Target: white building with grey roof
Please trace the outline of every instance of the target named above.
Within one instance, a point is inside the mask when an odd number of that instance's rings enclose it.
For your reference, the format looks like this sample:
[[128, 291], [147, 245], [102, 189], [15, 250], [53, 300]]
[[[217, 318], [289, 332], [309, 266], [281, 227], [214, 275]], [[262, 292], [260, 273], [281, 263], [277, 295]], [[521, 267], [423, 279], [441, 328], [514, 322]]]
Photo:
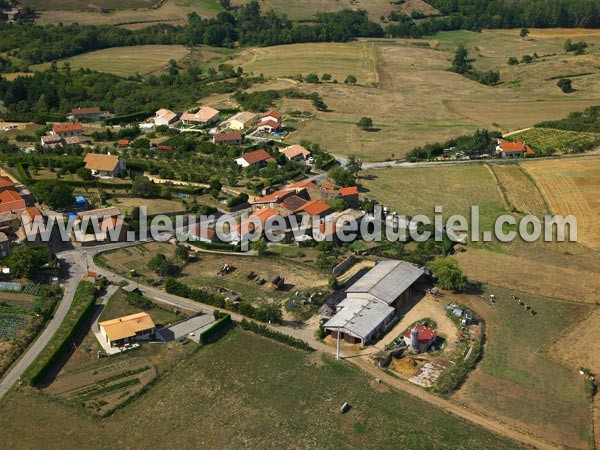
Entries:
[[410, 296], [410, 288], [420, 281], [424, 274], [424, 269], [404, 261], [381, 261], [372, 269], [346, 290], [346, 298], [336, 306], [337, 312], [323, 327], [335, 337], [341, 332], [340, 338], [350, 343], [359, 343], [366, 344], [383, 335], [394, 321], [396, 308], [406, 299]]

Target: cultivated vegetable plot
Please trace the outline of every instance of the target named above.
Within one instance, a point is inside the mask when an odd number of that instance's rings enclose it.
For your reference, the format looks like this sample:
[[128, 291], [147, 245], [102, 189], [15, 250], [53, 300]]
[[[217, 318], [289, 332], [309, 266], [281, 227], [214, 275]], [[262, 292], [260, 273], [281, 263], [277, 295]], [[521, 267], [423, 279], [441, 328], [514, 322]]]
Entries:
[[0, 340], [5, 339], [11, 339], [17, 336], [20, 332], [26, 328], [28, 324], [28, 320], [26, 316], [19, 315], [15, 314], [5, 313], [0, 313]]

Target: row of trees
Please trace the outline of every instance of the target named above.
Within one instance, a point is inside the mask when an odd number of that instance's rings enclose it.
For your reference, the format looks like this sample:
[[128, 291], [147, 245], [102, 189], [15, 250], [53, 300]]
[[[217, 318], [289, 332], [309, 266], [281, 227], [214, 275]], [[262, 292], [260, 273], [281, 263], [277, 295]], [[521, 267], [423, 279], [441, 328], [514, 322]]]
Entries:
[[481, 129], [476, 131], [473, 135], [469, 135], [457, 137], [444, 142], [429, 144], [411, 150], [406, 156], [409, 161], [416, 161], [432, 159], [441, 156], [444, 152], [450, 149], [458, 150], [464, 154], [472, 156], [474, 155], [493, 154], [495, 147], [495, 143], [494, 138], [501, 137], [501, 133], [492, 133], [485, 129]]
[[459, 74], [466, 76], [483, 84], [494, 86], [500, 81], [500, 75], [498, 71], [478, 71], [473, 68], [468, 58], [468, 50], [461, 44], [456, 51], [451, 70]]
[[187, 24], [183, 26], [161, 24], [133, 30], [108, 25], [100, 26], [72, 24], [68, 25], [50, 25], [40, 26], [27, 23], [1, 24], [0, 31], [3, 37], [0, 43], [0, 52], [8, 52], [26, 62], [32, 64], [55, 60], [95, 50], [114, 47], [159, 44], [165, 45], [172, 44], [192, 46], [201, 44], [222, 47], [233, 47], [235, 42], [243, 46], [253, 45], [266, 46], [306, 42], [346, 41], [354, 37], [372, 37], [383, 36], [382, 28], [369, 20], [366, 12], [346, 10], [334, 13], [321, 13], [316, 15], [313, 24], [303, 24], [295, 25], [285, 17], [278, 16], [272, 11], [262, 15], [258, 1], [253, 0], [233, 11], [221, 12], [215, 18], [205, 19], [194, 13], [189, 14]]

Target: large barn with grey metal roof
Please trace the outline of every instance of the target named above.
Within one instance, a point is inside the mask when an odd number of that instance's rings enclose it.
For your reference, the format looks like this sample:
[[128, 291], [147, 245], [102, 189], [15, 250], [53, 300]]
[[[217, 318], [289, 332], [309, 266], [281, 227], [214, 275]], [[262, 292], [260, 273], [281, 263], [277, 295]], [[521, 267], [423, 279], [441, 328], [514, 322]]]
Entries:
[[381, 261], [372, 269], [346, 290], [346, 298], [337, 305], [337, 313], [323, 326], [336, 338], [339, 331], [346, 342], [367, 344], [375, 338], [383, 335], [394, 321], [396, 309], [403, 301], [409, 297], [411, 287], [421, 281], [424, 275], [424, 269], [404, 261]]

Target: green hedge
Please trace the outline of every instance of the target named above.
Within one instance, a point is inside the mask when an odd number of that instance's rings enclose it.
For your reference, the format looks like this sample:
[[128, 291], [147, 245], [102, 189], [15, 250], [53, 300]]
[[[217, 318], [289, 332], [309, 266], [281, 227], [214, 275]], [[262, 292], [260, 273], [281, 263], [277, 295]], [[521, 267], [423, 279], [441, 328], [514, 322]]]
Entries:
[[314, 351], [307, 342], [277, 331], [271, 329], [267, 326], [243, 319], [241, 323], [242, 329], [253, 332], [260, 335], [277, 341], [298, 349], [309, 351]]
[[226, 243], [208, 243], [200, 241], [189, 241], [189, 244], [197, 247], [202, 249], [211, 250], [225, 251], [234, 252], [241, 252], [241, 246], [239, 245], [234, 246]]
[[71, 347], [73, 342], [85, 321], [89, 319], [94, 311], [96, 290], [93, 284], [88, 282], [82, 281], [78, 286], [74, 296], [73, 302], [61, 326], [50, 340], [36, 359], [29, 367], [26, 371], [23, 377], [29, 380], [30, 385], [35, 386], [45, 378], [52, 368]]
[[107, 125], [111, 125], [123, 123], [128, 123], [140, 120], [152, 115], [153, 112], [145, 111], [140, 112], [108, 118], [104, 121]]
[[208, 304], [222, 309], [225, 305], [225, 301], [222, 295], [196, 288], [192, 288], [172, 278], [168, 278], [165, 282], [165, 289], [167, 293], [187, 298], [198, 302]]
[[200, 343], [204, 345], [208, 344], [218, 333], [227, 328], [231, 326], [232, 322], [231, 315], [227, 313], [221, 313], [219, 320], [214, 323], [211, 327], [204, 331], [200, 334], [199, 339]]
[[460, 387], [460, 386], [466, 378], [469, 372], [473, 369], [481, 354], [481, 342], [476, 342], [472, 344], [473, 348], [469, 357], [466, 361], [462, 358], [452, 367], [441, 374], [432, 388], [432, 391], [443, 396], [447, 396]]

